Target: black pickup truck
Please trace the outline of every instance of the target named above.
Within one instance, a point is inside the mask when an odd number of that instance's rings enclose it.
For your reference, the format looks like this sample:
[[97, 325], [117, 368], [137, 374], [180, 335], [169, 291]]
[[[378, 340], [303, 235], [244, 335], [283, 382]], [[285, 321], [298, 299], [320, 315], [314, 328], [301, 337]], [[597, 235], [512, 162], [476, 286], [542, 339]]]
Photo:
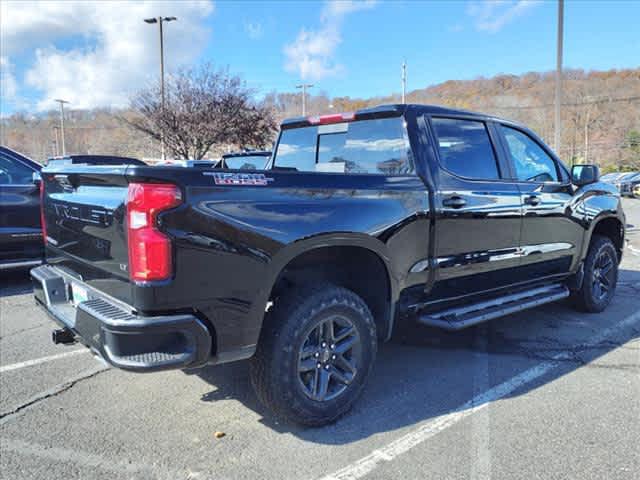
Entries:
[[601, 312], [613, 298], [623, 249], [625, 219], [616, 187], [600, 182], [597, 166], [573, 166], [571, 172], [531, 130], [512, 122], [480, 114], [422, 105], [389, 105], [342, 114], [286, 120], [266, 170], [131, 166], [63, 166], [43, 169], [45, 231], [47, 264], [32, 270], [36, 298], [61, 327], [53, 332], [56, 343], [81, 342], [114, 366], [135, 371], [188, 368], [251, 358], [251, 379], [259, 398], [280, 416], [311, 426], [332, 422], [351, 407], [363, 389], [373, 365], [378, 341], [389, 339], [396, 325], [407, 320], [452, 331], [569, 296], [582, 312]]

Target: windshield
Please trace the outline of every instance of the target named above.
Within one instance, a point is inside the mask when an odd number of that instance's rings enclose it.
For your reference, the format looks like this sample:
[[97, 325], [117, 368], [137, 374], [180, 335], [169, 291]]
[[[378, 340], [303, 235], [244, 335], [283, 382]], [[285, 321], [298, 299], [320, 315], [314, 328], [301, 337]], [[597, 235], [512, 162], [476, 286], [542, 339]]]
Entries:
[[389, 175], [408, 174], [414, 171], [404, 118], [394, 117], [288, 129], [282, 131], [275, 156], [274, 166], [293, 168], [299, 171], [312, 172], [383, 174]]
[[638, 172], [630, 172], [623, 174], [616, 180], [621, 181], [626, 180], [630, 180], [638, 174]]

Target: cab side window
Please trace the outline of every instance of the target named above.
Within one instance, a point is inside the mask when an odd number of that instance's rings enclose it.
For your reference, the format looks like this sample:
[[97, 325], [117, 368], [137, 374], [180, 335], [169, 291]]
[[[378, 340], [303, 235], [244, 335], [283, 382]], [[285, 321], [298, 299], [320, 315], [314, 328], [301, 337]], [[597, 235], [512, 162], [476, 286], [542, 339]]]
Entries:
[[548, 155], [538, 143], [521, 131], [502, 125], [501, 124], [500, 128], [505, 139], [510, 156], [515, 169], [517, 179], [521, 181], [538, 182], [558, 182], [559, 179], [555, 161]]

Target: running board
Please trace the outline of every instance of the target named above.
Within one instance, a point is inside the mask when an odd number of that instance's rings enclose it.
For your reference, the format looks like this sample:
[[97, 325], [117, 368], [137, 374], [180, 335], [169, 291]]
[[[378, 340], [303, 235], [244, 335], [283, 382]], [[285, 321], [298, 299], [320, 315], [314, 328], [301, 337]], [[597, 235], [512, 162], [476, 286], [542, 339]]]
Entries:
[[29, 260], [7, 261], [0, 264], [0, 270], [7, 270], [23, 268], [31, 267], [39, 265], [43, 262], [40, 258], [36, 260]]
[[452, 331], [459, 330], [496, 318], [555, 301], [568, 297], [570, 293], [569, 289], [563, 284], [557, 283], [512, 294], [473, 304], [419, 316], [418, 322], [427, 325]]

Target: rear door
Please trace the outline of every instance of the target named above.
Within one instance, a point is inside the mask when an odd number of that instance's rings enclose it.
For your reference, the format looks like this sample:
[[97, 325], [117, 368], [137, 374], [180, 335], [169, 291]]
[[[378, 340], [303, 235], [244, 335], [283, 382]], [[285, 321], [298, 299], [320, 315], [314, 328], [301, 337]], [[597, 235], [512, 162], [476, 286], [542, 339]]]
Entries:
[[39, 207], [39, 191], [38, 184], [34, 182], [33, 174], [38, 171], [37, 167], [20, 159], [17, 155], [3, 148], [0, 152], [0, 263], [5, 263], [37, 258], [42, 255], [42, 243]]
[[515, 282], [519, 263], [519, 250], [521, 219], [521, 199], [517, 184], [510, 180], [504, 160], [498, 153], [493, 124], [476, 117], [435, 117], [431, 117], [431, 129], [434, 136], [439, 166], [437, 171], [436, 218], [436, 234], [435, 257], [437, 268], [436, 283], [430, 297], [438, 300], [467, 295], [501, 287]]
[[531, 133], [513, 126], [500, 124], [498, 128], [516, 180], [522, 196], [523, 210], [523, 218], [521, 242], [523, 272], [532, 279], [565, 273], [570, 270], [573, 258], [582, 246], [584, 230], [572, 217], [573, 188], [569, 180], [569, 174], [540, 141], [534, 137]]

